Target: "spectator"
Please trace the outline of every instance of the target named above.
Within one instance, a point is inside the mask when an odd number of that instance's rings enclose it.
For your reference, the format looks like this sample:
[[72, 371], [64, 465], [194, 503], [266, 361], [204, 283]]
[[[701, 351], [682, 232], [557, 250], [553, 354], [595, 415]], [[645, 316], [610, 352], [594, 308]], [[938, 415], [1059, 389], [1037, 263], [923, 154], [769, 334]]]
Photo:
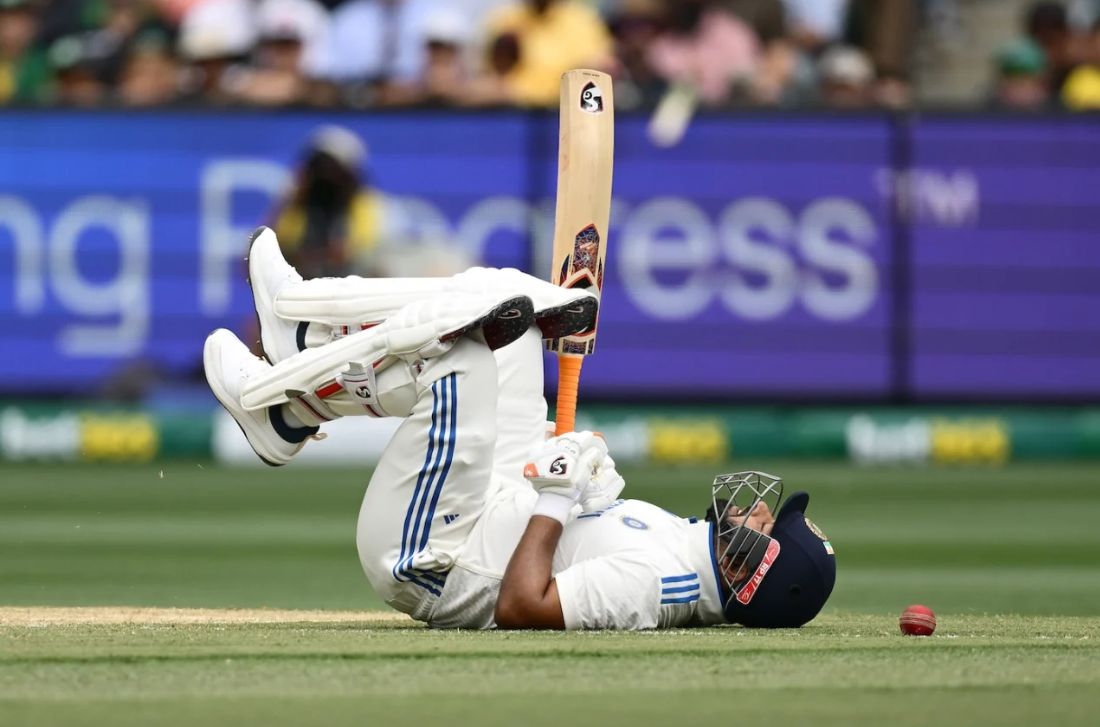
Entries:
[[156, 106], [169, 104], [175, 100], [179, 91], [179, 67], [171, 50], [171, 44], [166, 32], [154, 29], [141, 31], [134, 39], [129, 54], [121, 73], [119, 92], [119, 101], [128, 106]]
[[384, 243], [401, 239], [408, 227], [399, 205], [369, 185], [361, 171], [367, 157], [366, 146], [353, 132], [340, 127], [324, 127], [315, 134], [307, 148], [304, 161], [292, 190], [277, 212], [273, 225], [288, 259], [304, 277], [337, 276], [352, 274], [369, 275], [377, 272], [373, 257]]
[[615, 55], [619, 64], [616, 75], [615, 84], [616, 105], [626, 109], [654, 105], [659, 101], [666, 85], [650, 65], [647, 58], [647, 52], [650, 45], [660, 34], [663, 28], [663, 7], [660, 0], [623, 0], [612, 17], [610, 27], [615, 42]]
[[893, 107], [907, 106], [910, 102], [911, 90], [908, 78], [911, 74], [912, 44], [914, 37], [915, 8], [913, 0], [851, 0], [849, 6], [846, 38], [848, 43], [863, 48], [869, 55], [878, 78], [874, 92], [875, 99], [881, 105]]
[[746, 86], [756, 72], [761, 52], [760, 43], [750, 27], [721, 7], [718, 0], [666, 0], [667, 30], [650, 44], [648, 54], [649, 63], [665, 81], [692, 85], [701, 103], [712, 105], [723, 104], [733, 99], [738, 86]]
[[997, 54], [998, 77], [994, 101], [994, 107], [1006, 110], [1019, 110], [1033, 111], [1045, 109], [1050, 105], [1050, 99], [1046, 75], [1047, 71], [1044, 51], [1039, 45], [1029, 39], [1019, 39], [1005, 46]]
[[808, 96], [815, 80], [812, 61], [792, 40], [788, 26], [788, 15], [783, 0], [723, 0], [722, 5], [751, 26], [760, 41], [762, 49], [752, 81], [751, 97], [754, 102], [764, 105], [794, 106]]
[[256, 12], [256, 23], [262, 36], [272, 39], [287, 38], [295, 39], [300, 43], [299, 66], [302, 73], [308, 78], [319, 78], [328, 73], [331, 66], [330, 45], [331, 37], [331, 18], [327, 9], [316, 0], [258, 0]]
[[50, 79], [50, 68], [45, 54], [34, 43], [38, 30], [38, 20], [30, 0], [0, 0], [0, 104], [41, 102], [48, 96]]
[[474, 101], [469, 97], [471, 78], [467, 64], [466, 53], [470, 30], [466, 17], [454, 10], [442, 8], [427, 19], [422, 30], [425, 65], [423, 76], [414, 82], [385, 84], [380, 91], [379, 102], [389, 105], [434, 104], [466, 105]]
[[1070, 29], [1065, 7], [1059, 2], [1044, 1], [1032, 3], [1027, 13], [1026, 22], [1027, 36], [1041, 47], [1045, 54], [1047, 66], [1047, 88], [1050, 95], [1055, 98], [1060, 92], [1075, 64], [1075, 57], [1073, 45], [1073, 35]]
[[848, 12], [849, 0], [782, 0], [786, 10], [788, 31], [790, 36], [799, 47], [812, 53], [816, 53], [825, 46], [842, 39]]
[[510, 40], [503, 45], [495, 45], [502, 36], [513, 36], [518, 52], [515, 64], [503, 75], [510, 98], [516, 103], [525, 106], [556, 106], [559, 100], [560, 76], [567, 70], [580, 67], [611, 69], [614, 63], [611, 39], [607, 28], [598, 14], [579, 0], [520, 0], [502, 7], [489, 15], [487, 26], [494, 60], [502, 61]]
[[91, 108], [101, 105], [107, 97], [107, 88], [100, 77], [99, 72], [102, 59], [96, 53], [96, 49], [89, 44], [89, 37], [85, 34], [61, 37], [51, 45], [48, 52], [49, 61], [55, 72], [55, 100], [59, 105], [83, 108]]
[[225, 104], [234, 102], [245, 74], [243, 62], [255, 44], [255, 31], [251, 6], [247, 0], [207, 0], [192, 8], [185, 16], [181, 24], [178, 44], [180, 56], [188, 65], [185, 81], [185, 93], [187, 98], [206, 103]]
[[317, 69], [324, 54], [323, 44], [328, 34], [328, 15], [324, 7], [312, 0], [263, 0], [257, 7], [256, 19], [258, 35], [258, 44], [253, 54], [253, 67], [241, 73], [235, 88], [236, 96], [246, 103], [267, 106], [291, 106], [305, 103], [312, 98], [311, 91], [314, 87], [306, 75], [306, 68]]
[[834, 46], [821, 55], [818, 65], [821, 87], [820, 91], [822, 105], [832, 108], [855, 109], [867, 107], [872, 101], [872, 93], [875, 76], [873, 65], [866, 53], [859, 49], [849, 46]]
[[351, 0], [339, 6], [333, 13], [330, 43], [331, 62], [326, 74], [333, 80], [342, 84], [363, 83], [372, 86], [385, 81], [400, 84], [413, 83], [424, 75], [423, 25], [447, 0]]
[[153, 22], [148, 12], [149, 8], [144, 0], [106, 0], [101, 4], [102, 22], [101, 27], [87, 32], [84, 42], [87, 48], [93, 49], [96, 69], [102, 81], [109, 86], [116, 85], [128, 57], [131, 43], [139, 30]]
[[1068, 108], [1076, 111], [1093, 110], [1100, 110], [1100, 17], [1094, 23], [1086, 51], [1089, 62], [1078, 67], [1070, 75], [1065, 84], [1062, 97], [1064, 105]]
[[519, 96], [513, 81], [520, 62], [520, 48], [519, 39], [514, 34], [506, 33], [492, 39], [486, 52], [484, 71], [473, 79], [467, 86], [461, 99], [455, 99], [457, 102], [472, 106], [489, 106], [512, 105], [520, 103]]

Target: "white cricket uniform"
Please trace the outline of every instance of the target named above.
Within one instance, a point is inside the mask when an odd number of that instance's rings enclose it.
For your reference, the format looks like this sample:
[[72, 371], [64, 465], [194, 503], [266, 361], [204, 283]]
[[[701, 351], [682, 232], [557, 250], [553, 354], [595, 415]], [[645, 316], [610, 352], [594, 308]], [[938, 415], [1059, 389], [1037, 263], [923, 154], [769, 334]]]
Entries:
[[[547, 406], [543, 394], [542, 341], [534, 327], [522, 339], [494, 353], [481, 343], [462, 338], [447, 354], [424, 361], [415, 379], [389, 368], [377, 377], [381, 397], [406, 386], [415, 389], [415, 403], [386, 449], [368, 487], [358, 521], [357, 542], [361, 563], [373, 587], [391, 606], [437, 628], [492, 628], [497, 597], [505, 569], [528, 523], [537, 495], [521, 473], [530, 453], [545, 439]], [[648, 503], [625, 499], [598, 513], [583, 514], [566, 525], [552, 564], [568, 629], [639, 629], [723, 623], [721, 592], [713, 556], [711, 525], [682, 519]]]
[[[565, 526], [553, 559], [552, 572], [556, 582], [567, 629], [643, 629], [724, 624], [720, 586], [712, 549], [711, 525], [676, 516], [652, 504], [636, 500], [620, 500], [601, 511], [580, 515]], [[536, 496], [516, 497], [489, 511], [480, 528], [475, 528], [466, 551], [453, 568], [441, 600], [442, 612], [427, 619], [430, 625], [443, 627], [492, 628], [496, 598], [505, 568], [527, 524]], [[464, 607], [453, 611], [445, 607], [454, 600]]]

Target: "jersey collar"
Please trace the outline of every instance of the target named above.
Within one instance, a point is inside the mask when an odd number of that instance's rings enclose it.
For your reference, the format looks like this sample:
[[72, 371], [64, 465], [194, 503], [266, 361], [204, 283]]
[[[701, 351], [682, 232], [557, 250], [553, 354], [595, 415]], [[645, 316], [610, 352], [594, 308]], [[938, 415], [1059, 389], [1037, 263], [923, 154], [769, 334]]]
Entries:
[[688, 557], [693, 567], [700, 577], [701, 591], [696, 613], [698, 619], [705, 625], [710, 625], [726, 623], [723, 605], [723, 594], [714, 552], [714, 537], [712, 524], [705, 522], [688, 524]]

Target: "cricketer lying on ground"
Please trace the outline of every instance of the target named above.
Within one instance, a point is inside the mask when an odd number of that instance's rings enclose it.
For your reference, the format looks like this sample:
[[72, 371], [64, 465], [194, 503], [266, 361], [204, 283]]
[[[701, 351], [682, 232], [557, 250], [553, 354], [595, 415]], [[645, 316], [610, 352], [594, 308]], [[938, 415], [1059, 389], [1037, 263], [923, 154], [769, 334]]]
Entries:
[[[716, 478], [706, 521], [681, 518], [646, 502], [617, 499], [624, 486], [601, 436], [581, 431], [547, 440], [547, 405], [543, 395], [543, 339], [583, 331], [593, 323], [599, 303], [586, 291], [565, 290], [518, 272], [475, 269], [446, 280], [301, 279], [282, 257], [273, 231], [261, 227], [251, 238], [249, 269], [266, 361], [257, 358], [228, 330], [210, 334], [203, 353], [210, 387], [264, 461], [275, 466], [288, 462], [327, 420], [353, 415], [403, 417], [371, 478], [359, 515], [356, 543], [363, 568], [374, 589], [390, 606], [434, 627], [483, 629], [497, 626], [498, 595], [506, 627], [646, 629], [731, 623], [763, 627], [798, 627], [814, 619], [828, 598], [835, 580], [835, 560], [825, 535], [803, 515], [810, 496], [796, 492], [780, 507], [782, 481], [764, 473], [748, 472]], [[518, 569], [505, 576], [514, 555]]]

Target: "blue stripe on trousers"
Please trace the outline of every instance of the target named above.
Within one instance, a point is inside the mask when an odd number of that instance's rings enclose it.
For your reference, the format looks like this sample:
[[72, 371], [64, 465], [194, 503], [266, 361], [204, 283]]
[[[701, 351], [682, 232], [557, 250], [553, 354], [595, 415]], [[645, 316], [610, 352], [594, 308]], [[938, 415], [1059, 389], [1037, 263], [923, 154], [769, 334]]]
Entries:
[[417, 552], [422, 551], [427, 544], [429, 531], [441, 493], [446, 481], [453, 459], [456, 443], [457, 409], [457, 386], [456, 375], [452, 373], [448, 378], [449, 405], [448, 410], [450, 420], [444, 447], [446, 451], [445, 460], [442, 472], [436, 483], [426, 518], [424, 531]]
[[403, 526], [401, 550], [400, 555], [392, 570], [395, 581], [401, 582], [402, 578], [398, 571], [399, 567], [404, 563], [409, 546], [409, 533], [414, 511], [430, 465], [434, 451], [439, 411], [439, 397], [434, 384], [432, 388], [433, 396], [433, 405], [431, 425], [429, 430], [427, 451], [424, 463], [419, 474], [416, 487], [412, 496]]
[[449, 423], [449, 387], [450, 377], [446, 377], [434, 383], [433, 388], [439, 386], [438, 392], [441, 405], [439, 409], [441, 426], [439, 427], [435, 458], [424, 490], [421, 494], [410, 541], [410, 549], [400, 570], [405, 571], [410, 570], [414, 556], [424, 548], [423, 543], [417, 545], [418, 538], [426, 543], [430, 523], [425, 523], [424, 516], [434, 489], [439, 483], [440, 466], [446, 453], [447, 431]]
[[[423, 573], [412, 574], [411, 569], [413, 559], [426, 547], [434, 514], [452, 462], [457, 438], [457, 376], [453, 373], [433, 385], [433, 430], [438, 436], [431, 439], [428, 456], [425, 462], [425, 469], [434, 448], [435, 460], [428, 473], [427, 481], [422, 492], [419, 486], [423, 480], [423, 469], [410, 508], [409, 515], [415, 508], [416, 514], [411, 537], [403, 542], [402, 557], [395, 566], [394, 573], [398, 581], [402, 577], [436, 595], [441, 593], [428, 583], [434, 583], [442, 587], [443, 581]], [[425, 504], [429, 509], [425, 515]]]

